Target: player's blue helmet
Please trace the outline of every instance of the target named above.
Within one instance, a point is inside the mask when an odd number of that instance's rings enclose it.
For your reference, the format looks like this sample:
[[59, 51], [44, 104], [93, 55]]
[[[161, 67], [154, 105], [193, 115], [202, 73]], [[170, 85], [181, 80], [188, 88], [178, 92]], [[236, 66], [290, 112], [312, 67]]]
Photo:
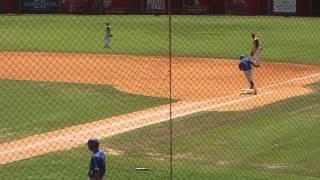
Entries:
[[246, 57], [244, 55], [240, 55], [240, 60], [241, 60]]

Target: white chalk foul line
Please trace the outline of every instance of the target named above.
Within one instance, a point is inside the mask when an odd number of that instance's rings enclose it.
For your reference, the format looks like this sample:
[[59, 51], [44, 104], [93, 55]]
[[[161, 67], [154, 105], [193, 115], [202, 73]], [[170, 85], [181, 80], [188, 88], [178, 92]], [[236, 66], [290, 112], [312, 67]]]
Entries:
[[271, 85], [260, 88], [260, 89], [264, 89], [271, 88], [277, 86], [286, 84], [297, 81], [306, 79], [318, 76], [320, 76], [320, 73], [315, 73], [317, 74], [313, 74], [297, 78], [292, 79], [278, 83]]

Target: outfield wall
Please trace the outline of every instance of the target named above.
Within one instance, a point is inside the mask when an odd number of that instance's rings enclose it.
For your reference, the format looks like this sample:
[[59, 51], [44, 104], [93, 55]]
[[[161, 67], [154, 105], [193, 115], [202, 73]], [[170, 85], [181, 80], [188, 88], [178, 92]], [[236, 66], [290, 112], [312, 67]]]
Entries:
[[[54, 13], [77, 14], [155, 14], [159, 13], [164, 14], [168, 13], [168, 4], [169, 0], [0, 0], [0, 13]], [[226, 14], [249, 15], [288, 15], [307, 16], [311, 16], [312, 6], [312, 0], [296, 0], [296, 8], [294, 13], [274, 12], [274, 1], [282, 1], [280, 0], [198, 0], [200, 1], [192, 0], [171, 0], [171, 9], [172, 14]], [[149, 2], [162, 2], [155, 6]]]
[[0, 0], [0, 13], [18, 13], [19, 11], [19, 4], [17, 0]]

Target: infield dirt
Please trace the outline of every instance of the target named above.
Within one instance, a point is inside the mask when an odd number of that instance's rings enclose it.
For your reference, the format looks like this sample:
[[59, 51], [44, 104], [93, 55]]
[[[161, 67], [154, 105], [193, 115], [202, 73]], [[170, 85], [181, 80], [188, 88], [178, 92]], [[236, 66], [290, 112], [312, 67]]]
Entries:
[[[262, 67], [254, 69], [254, 78], [259, 91], [257, 96], [239, 94], [241, 88], [246, 88], [247, 84], [243, 74], [238, 69], [238, 60], [232, 60], [180, 57], [172, 57], [172, 76], [170, 77], [169, 59], [164, 57], [88, 54], [58, 53], [18, 52], [1, 52], [0, 57], [0, 79], [7, 79], [41, 81], [66, 82], [74, 83], [111, 84], [122, 91], [149, 96], [170, 98], [170, 78], [172, 82], [172, 98], [180, 100], [172, 106], [173, 118], [179, 117], [201, 111], [236, 111], [250, 109], [292, 97], [311, 93], [312, 89], [305, 85], [320, 81], [320, 66], [264, 62]], [[4, 164], [51, 152], [79, 146], [91, 137], [103, 138], [152, 124], [169, 120], [169, 105], [154, 108], [110, 118], [90, 123], [78, 125], [5, 143], [0, 144], [0, 164]], [[10, 146], [10, 151], [5, 147]]]

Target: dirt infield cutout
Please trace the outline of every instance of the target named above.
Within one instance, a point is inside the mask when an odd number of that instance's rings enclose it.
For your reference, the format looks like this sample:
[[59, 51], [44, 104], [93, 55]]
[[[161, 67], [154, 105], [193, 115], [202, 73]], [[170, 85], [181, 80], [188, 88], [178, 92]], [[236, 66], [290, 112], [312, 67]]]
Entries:
[[[260, 92], [257, 96], [249, 95], [240, 95], [239, 90], [247, 86], [244, 77], [237, 67], [238, 61], [198, 58], [179, 57], [172, 59], [172, 93], [173, 98], [181, 100], [172, 105], [172, 117], [176, 118], [202, 111], [235, 111], [246, 110], [261, 106], [292, 97], [307, 94], [313, 91], [305, 85], [320, 81], [320, 66], [274, 63], [265, 63], [254, 71], [255, 80]], [[162, 57], [128, 56], [115, 55], [48, 53], [13, 52], [1, 52], [0, 57], [0, 79], [65, 82], [78, 83], [111, 84], [123, 91], [150, 96], [169, 97], [169, 59]], [[169, 105], [157, 107], [93, 122], [74, 126], [5, 143], [0, 144], [0, 165], [56, 151], [79, 146], [85, 143], [87, 139], [91, 137], [104, 138], [145, 126], [169, 120]]]

